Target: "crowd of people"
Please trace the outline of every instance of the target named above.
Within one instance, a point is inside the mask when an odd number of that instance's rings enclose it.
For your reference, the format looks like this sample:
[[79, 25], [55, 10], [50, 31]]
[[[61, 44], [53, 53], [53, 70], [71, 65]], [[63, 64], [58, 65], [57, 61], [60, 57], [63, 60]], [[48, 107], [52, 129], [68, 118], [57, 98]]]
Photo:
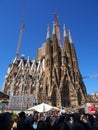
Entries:
[[98, 115], [96, 114], [85, 114], [84, 112], [72, 113], [61, 113], [53, 112], [41, 113], [35, 112], [31, 114], [27, 114], [23, 111], [18, 114], [14, 114], [14, 116], [13, 117], [13, 113], [6, 112], [4, 113], [0, 113], [0, 130], [98, 130]]

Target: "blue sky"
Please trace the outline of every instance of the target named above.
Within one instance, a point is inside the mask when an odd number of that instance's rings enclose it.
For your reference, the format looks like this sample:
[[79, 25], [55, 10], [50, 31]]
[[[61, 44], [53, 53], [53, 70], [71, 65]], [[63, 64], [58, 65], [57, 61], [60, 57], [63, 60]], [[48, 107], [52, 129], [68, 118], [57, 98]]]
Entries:
[[[98, 74], [98, 0], [26, 0], [25, 12], [24, 16], [25, 26], [21, 43], [20, 52], [20, 54], [25, 54], [26, 59], [29, 55], [32, 61], [36, 56], [37, 49], [42, 46], [42, 43], [46, 41], [47, 24], [50, 24], [51, 28], [51, 33], [52, 31], [52, 24], [54, 20], [53, 13], [56, 12], [59, 18], [60, 27], [62, 32], [63, 25], [65, 22], [67, 30], [70, 29], [71, 31], [72, 36], [77, 55], [79, 67], [81, 72], [82, 76], [86, 76], [96, 74]], [[15, 56], [17, 47], [20, 29], [22, 18], [22, 12], [23, 0], [0, 0], [0, 54], [0, 90], [2, 90], [2, 86], [4, 81], [4, 77], [7, 71], [9, 64], [11, 64]], [[98, 77], [94, 78], [90, 78], [84, 79], [84, 82], [86, 86], [88, 95], [89, 94], [98, 91]]]

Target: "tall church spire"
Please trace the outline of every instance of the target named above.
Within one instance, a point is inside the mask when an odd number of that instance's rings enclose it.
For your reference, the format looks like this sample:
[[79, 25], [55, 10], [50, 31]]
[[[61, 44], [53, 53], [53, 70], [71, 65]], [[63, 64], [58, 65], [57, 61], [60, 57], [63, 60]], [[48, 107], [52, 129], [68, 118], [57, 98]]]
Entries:
[[[66, 30], [66, 25], [65, 24], [63, 25], [64, 35], [63, 33], [64, 37], [64, 51], [66, 52], [67, 56], [71, 57], [70, 56], [70, 50], [69, 43]], [[69, 57], [69, 59], [70, 59], [70, 58]]]
[[[71, 56], [73, 64], [72, 62], [73, 66], [74, 73], [75, 72], [79, 72], [78, 66], [78, 62], [75, 49], [74, 46], [72, 38], [70, 31], [71, 30], [68, 30], [69, 36], [69, 42], [71, 43], [70, 46]], [[75, 73], [74, 76], [75, 78]]]
[[70, 30], [68, 30], [69, 38], [69, 42], [72, 43], [73, 43], [73, 42]]
[[56, 34], [56, 26], [54, 21], [53, 24], [53, 32], [52, 33], [53, 35]]
[[48, 24], [47, 30], [46, 43], [46, 50], [45, 54], [48, 55], [52, 54], [51, 53], [51, 46], [50, 33], [50, 25]]
[[63, 27], [64, 31], [64, 50], [66, 54], [68, 65], [69, 66], [71, 75], [73, 75], [72, 65], [71, 52], [70, 46], [73, 44], [69, 44], [69, 42], [68, 37], [66, 32], [66, 28], [65, 23]]
[[60, 45], [61, 39], [60, 26], [58, 20], [58, 15], [57, 17], [56, 13], [54, 13], [55, 21], [55, 29], [56, 27], [55, 31], [56, 29], [56, 34], [58, 42], [59, 46]]
[[47, 35], [46, 39], [50, 38], [50, 25], [48, 23], [47, 31]]
[[67, 37], [66, 29], [66, 25], [64, 23], [63, 27], [64, 31], [64, 37]]
[[52, 35], [53, 47], [53, 52], [58, 52], [58, 42], [56, 34], [56, 25], [54, 21], [53, 23], [53, 30]]

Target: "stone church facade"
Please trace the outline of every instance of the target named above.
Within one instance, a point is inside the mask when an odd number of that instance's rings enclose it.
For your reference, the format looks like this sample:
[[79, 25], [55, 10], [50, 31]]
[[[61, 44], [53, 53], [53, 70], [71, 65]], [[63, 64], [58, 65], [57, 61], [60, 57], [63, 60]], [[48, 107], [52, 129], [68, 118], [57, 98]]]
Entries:
[[4, 83], [2, 89], [2, 91], [7, 94], [10, 95], [23, 95], [34, 96], [36, 104], [40, 103], [45, 102], [54, 106], [62, 106], [66, 107], [73, 106], [78, 106], [85, 103], [87, 94], [86, 92], [86, 88], [83, 82], [81, 74], [79, 69], [78, 62], [74, 46], [70, 32], [69, 30], [67, 35], [66, 27], [64, 24], [63, 33], [64, 38], [62, 47], [60, 44], [59, 37], [57, 30], [59, 27], [56, 22], [54, 24], [53, 22], [52, 38], [50, 38], [50, 27], [48, 24], [47, 31], [46, 41], [42, 46], [42, 47], [38, 49], [37, 55], [35, 59], [33, 60], [32, 60], [28, 57], [26, 60], [23, 54], [20, 59], [15, 58], [12, 63], [8, 68], [7, 75], [6, 73]]

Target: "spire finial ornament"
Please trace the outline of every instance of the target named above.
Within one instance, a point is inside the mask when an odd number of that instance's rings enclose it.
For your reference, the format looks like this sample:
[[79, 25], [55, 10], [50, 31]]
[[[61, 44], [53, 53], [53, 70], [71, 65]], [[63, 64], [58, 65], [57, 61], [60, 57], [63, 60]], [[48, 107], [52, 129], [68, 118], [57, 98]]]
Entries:
[[53, 34], [56, 34], [56, 25], [54, 21], [53, 22]]
[[69, 42], [72, 43], [73, 43], [72, 38], [70, 31], [70, 29], [68, 30], [69, 38]]
[[48, 23], [47, 31], [47, 35], [46, 39], [50, 38], [50, 25]]
[[63, 27], [64, 31], [64, 37], [67, 37], [66, 29], [66, 25], [64, 23]]

